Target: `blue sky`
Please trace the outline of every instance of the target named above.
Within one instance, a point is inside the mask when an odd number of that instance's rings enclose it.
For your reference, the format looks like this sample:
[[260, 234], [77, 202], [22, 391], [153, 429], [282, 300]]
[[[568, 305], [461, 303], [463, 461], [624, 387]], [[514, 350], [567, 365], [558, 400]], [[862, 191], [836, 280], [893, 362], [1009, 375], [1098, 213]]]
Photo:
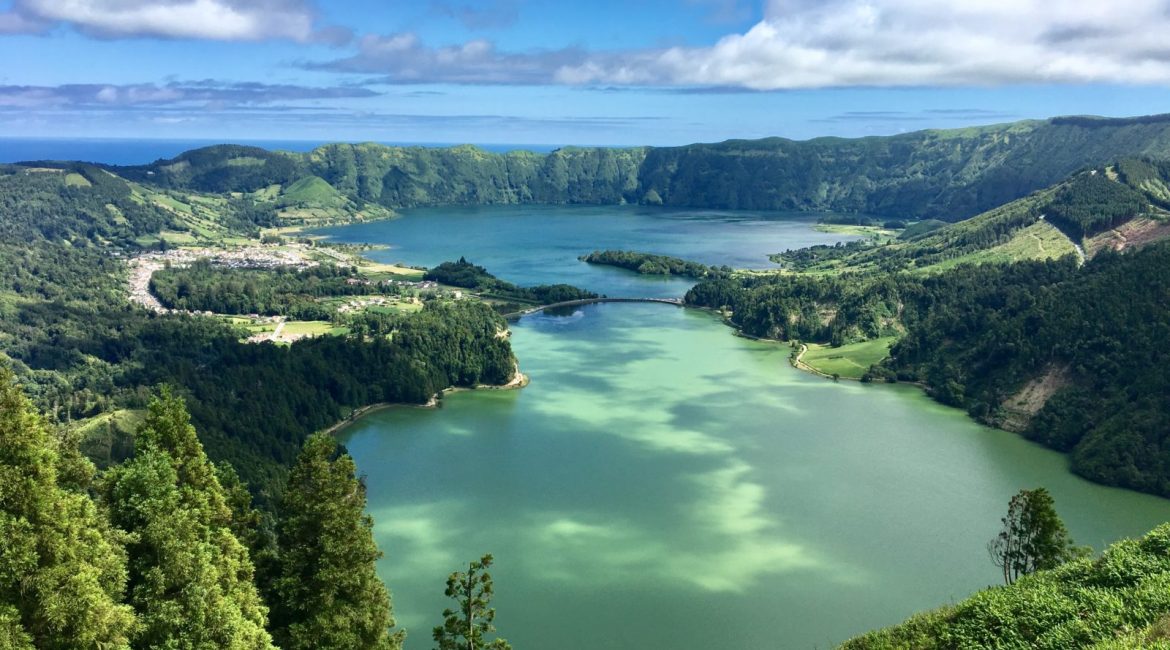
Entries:
[[532, 0], [346, 0], [0, 0], [0, 136], [348, 140], [556, 144], [663, 145], [772, 135], [801, 139], [825, 135], [850, 137], [1073, 114], [1132, 115], [1170, 112], [1170, 3], [1165, 0], [1065, 1], [1011, 0], [722, 0], [547, 2]]

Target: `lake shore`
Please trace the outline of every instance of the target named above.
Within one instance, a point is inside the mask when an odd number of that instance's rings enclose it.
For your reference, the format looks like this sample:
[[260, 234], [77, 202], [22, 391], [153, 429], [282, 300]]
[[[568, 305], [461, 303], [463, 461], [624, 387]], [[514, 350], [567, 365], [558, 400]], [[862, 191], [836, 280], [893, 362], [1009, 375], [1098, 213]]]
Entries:
[[521, 372], [517, 362], [512, 378], [506, 384], [480, 384], [473, 387], [449, 387], [433, 395], [426, 403], [418, 404], [395, 402], [381, 402], [357, 408], [344, 418], [322, 431], [329, 435], [333, 435], [356, 423], [367, 416], [380, 411], [393, 408], [436, 409], [440, 407], [442, 397], [447, 394], [480, 390], [517, 390], [528, 386], [531, 380], [529, 376]]

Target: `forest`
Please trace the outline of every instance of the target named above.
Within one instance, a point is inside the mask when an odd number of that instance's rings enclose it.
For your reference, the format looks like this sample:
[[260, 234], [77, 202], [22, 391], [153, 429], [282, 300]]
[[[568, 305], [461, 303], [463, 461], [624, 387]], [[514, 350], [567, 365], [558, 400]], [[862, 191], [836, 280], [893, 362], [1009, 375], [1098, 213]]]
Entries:
[[133, 454], [118, 465], [99, 472], [79, 451], [76, 438], [62, 437], [26, 400], [7, 369], [0, 369], [0, 483], [21, 488], [0, 490], [0, 526], [6, 545], [0, 556], [0, 646], [17, 650], [40, 648], [336, 648], [400, 648], [403, 632], [396, 630], [388, 591], [374, 570], [380, 554], [373, 540], [371, 519], [364, 511], [367, 497], [351, 460], [327, 434], [310, 437], [296, 458], [274, 516], [253, 509], [251, 497], [230, 464], [211, 463], [180, 399], [167, 391], [150, 403], [144, 421], [135, 433]]

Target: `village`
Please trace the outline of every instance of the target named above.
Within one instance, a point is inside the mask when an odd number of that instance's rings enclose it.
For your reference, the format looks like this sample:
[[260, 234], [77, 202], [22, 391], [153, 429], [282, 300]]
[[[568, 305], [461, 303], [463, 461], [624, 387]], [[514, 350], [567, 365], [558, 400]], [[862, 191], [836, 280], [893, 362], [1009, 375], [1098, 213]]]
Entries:
[[[217, 267], [229, 269], [306, 269], [322, 264], [315, 258], [323, 254], [329, 258], [325, 263], [349, 264], [353, 261], [342, 253], [320, 247], [288, 243], [277, 245], [255, 245], [231, 250], [210, 248], [180, 248], [143, 254], [129, 259], [128, 291], [130, 301], [158, 314], [184, 313], [192, 315], [224, 318], [248, 328], [253, 333], [243, 340], [250, 343], [274, 342], [287, 344], [303, 338], [328, 334], [338, 329], [323, 321], [289, 321], [283, 315], [238, 314], [219, 314], [208, 311], [193, 311], [167, 308], [151, 291], [151, 280], [155, 272], [168, 268], [183, 268], [203, 259]], [[383, 287], [394, 294], [350, 297], [336, 306], [338, 315], [352, 314], [371, 309], [420, 309], [424, 298], [440, 295], [441, 287], [437, 282], [424, 280], [388, 279], [377, 280], [363, 277], [348, 278], [345, 284]], [[455, 290], [446, 296], [455, 299], [463, 299], [463, 291]]]

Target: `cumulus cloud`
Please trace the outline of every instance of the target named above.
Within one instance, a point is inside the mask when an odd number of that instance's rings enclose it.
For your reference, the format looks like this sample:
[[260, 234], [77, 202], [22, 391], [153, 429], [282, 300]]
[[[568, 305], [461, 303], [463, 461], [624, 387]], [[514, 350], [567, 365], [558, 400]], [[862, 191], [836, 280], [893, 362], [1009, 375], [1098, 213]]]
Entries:
[[354, 56], [309, 66], [317, 69], [382, 74], [391, 83], [530, 84], [737, 89], [764, 91], [828, 87], [985, 85], [1102, 82], [1148, 84], [1170, 83], [1170, 42], [1163, 36], [1170, 28], [1170, 0], [1126, 0], [1122, 3], [1076, 0], [1055, 3], [1028, 0], [770, 0], [760, 21], [745, 31], [728, 35], [709, 46], [594, 52], [571, 48], [549, 51], [505, 52], [484, 39], [441, 48], [425, 45], [413, 34], [365, 37]]
[[832, 0], [814, 3], [797, 0], [775, 0], [768, 5], [765, 18], [744, 33], [726, 36], [711, 47], [685, 47], [593, 57], [584, 63], [559, 69], [554, 81], [573, 84], [598, 83], [648, 85], [735, 86], [759, 90], [769, 90], [848, 86], [986, 85], [994, 84], [1111, 82], [1158, 83], [1170, 82], [1170, 48], [1163, 35], [1170, 26], [1170, 8], [1165, 0], [1129, 0], [1122, 5], [1076, 0], [1054, 3], [1031, 0], [992, 1], [984, 0]]
[[173, 82], [165, 85], [145, 84], [116, 85], [110, 84], [70, 84], [55, 86], [30, 86], [12, 85], [0, 86], [0, 108], [69, 108], [73, 109], [131, 107], [201, 106], [217, 108], [268, 105], [278, 102], [292, 102], [308, 100], [373, 97], [378, 94], [366, 88], [345, 86], [337, 87], [315, 87], [253, 83], [225, 83], [211, 80], [188, 82]]
[[43, 31], [57, 24], [67, 24], [85, 33], [104, 38], [149, 37], [230, 41], [252, 41], [273, 39], [340, 44], [352, 38], [349, 30], [337, 27], [318, 27], [316, 13], [306, 0], [16, 0], [11, 11], [0, 16], [0, 30], [32, 32]]

